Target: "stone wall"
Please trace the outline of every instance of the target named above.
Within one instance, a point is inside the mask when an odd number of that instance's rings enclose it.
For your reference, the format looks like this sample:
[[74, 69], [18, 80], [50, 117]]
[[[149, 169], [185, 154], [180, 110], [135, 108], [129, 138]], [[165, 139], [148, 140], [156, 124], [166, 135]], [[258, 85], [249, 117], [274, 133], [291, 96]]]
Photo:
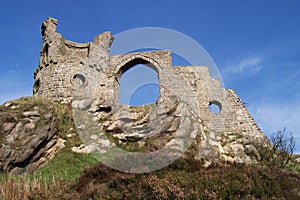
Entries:
[[[230, 134], [237, 133], [252, 140], [265, 137], [240, 99], [233, 90], [222, 88], [218, 79], [214, 79], [210, 76], [208, 67], [204, 66], [172, 66], [172, 61], [171, 52], [166, 50], [146, 52], [141, 52], [110, 56], [109, 48], [113, 41], [111, 33], [105, 32], [96, 37], [93, 42], [82, 44], [77, 43], [66, 40], [56, 31], [57, 19], [49, 18], [42, 24], [42, 32], [43, 42], [39, 65], [34, 74], [35, 83], [33, 90], [34, 95], [48, 98], [54, 100], [70, 100], [74, 98], [91, 98], [96, 99], [107, 107], [112, 107], [119, 104], [119, 82], [120, 78], [124, 72], [138, 64], [144, 64], [155, 70], [158, 74], [160, 89], [160, 99], [168, 98], [172, 96], [180, 97], [180, 101], [188, 103], [194, 111], [206, 131], [221, 134], [225, 137]], [[218, 112], [210, 112], [209, 105], [213, 105], [219, 108]]]
[[64, 39], [60, 34], [55, 31], [56, 29], [57, 19], [49, 18], [42, 24], [42, 32], [43, 44], [42, 46], [39, 65], [34, 74], [35, 84], [34, 82], [33, 94], [55, 100], [62, 100], [69, 99], [75, 95], [83, 96], [87, 95], [84, 93], [97, 95], [98, 85], [95, 84], [103, 77], [101, 72], [108, 70], [110, 56], [109, 55], [109, 48], [113, 39], [110, 33], [106, 32], [101, 34], [94, 39], [94, 42], [83, 44], [72, 42]]

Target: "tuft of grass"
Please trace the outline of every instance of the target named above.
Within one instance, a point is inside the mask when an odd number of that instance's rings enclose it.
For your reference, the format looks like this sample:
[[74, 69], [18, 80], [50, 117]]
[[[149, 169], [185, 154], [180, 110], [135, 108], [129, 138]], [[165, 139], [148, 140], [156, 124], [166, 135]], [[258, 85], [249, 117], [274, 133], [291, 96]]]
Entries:
[[32, 174], [28, 176], [33, 179], [37, 177], [47, 182], [54, 180], [52, 179], [59, 180], [65, 182], [69, 181], [73, 181], [79, 178], [84, 169], [93, 165], [97, 163], [98, 162], [92, 155], [86, 154], [81, 154], [73, 152], [72, 152], [70, 148], [66, 147], [62, 149], [61, 149], [50, 162], [48, 162], [46, 166], [37, 170]]
[[300, 154], [294, 154], [291, 160], [291, 162], [287, 165], [286, 169], [294, 173], [299, 174], [300, 174]]
[[7, 175], [9, 176], [1, 177], [0, 175], [0, 200], [23, 200], [46, 199], [63, 199], [64, 194], [69, 192], [70, 184], [57, 180], [53, 179], [51, 183], [38, 178], [33, 179], [29, 179], [23, 176], [22, 177], [18, 177]]

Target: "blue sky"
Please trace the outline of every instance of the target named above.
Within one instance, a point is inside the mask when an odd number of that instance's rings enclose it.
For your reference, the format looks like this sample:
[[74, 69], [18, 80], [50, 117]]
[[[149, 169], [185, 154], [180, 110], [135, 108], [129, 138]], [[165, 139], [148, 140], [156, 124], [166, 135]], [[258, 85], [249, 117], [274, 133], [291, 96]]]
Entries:
[[149, 0], [107, 1], [98, 0], [90, 1], [60, 1], [56, 0], [48, 1], [20, 1], [13, 0], [1, 2], [0, 10], [1, 31], [0, 36], [0, 50], [1, 54], [0, 67], [0, 103], [26, 95], [31, 95], [33, 80], [33, 72], [38, 65], [41, 42], [40, 25], [49, 15], [59, 19], [58, 30], [67, 39], [79, 42], [91, 42], [95, 36], [104, 31], [110, 31], [114, 34], [131, 29], [141, 27], [162, 27], [178, 31], [191, 37], [203, 46], [213, 59], [220, 71], [226, 87], [235, 89], [250, 111], [264, 132], [268, 135], [285, 127], [295, 135], [297, 140], [297, 152], [300, 152], [300, 81], [300, 1], [267, 1], [249, 1], [230, 0], [218, 1], [214, 0], [210, 1]]

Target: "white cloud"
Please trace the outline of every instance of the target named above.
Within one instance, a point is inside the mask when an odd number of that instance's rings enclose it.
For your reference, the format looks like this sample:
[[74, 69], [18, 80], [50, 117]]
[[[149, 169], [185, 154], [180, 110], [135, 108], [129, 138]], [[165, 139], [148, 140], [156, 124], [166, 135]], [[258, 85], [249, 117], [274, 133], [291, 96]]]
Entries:
[[231, 74], [242, 74], [253, 75], [259, 72], [262, 68], [262, 64], [263, 60], [262, 57], [256, 56], [252, 56], [254, 57], [250, 57], [242, 59], [240, 61], [228, 64], [225, 68], [223, 72], [226, 74], [228, 73]]
[[287, 134], [288, 133], [292, 132], [296, 140], [296, 153], [300, 153], [300, 103], [293, 104], [293, 103], [289, 104], [285, 103], [271, 103], [269, 102], [258, 105], [250, 107], [249, 109], [259, 126], [265, 134], [269, 136], [273, 133], [281, 130], [286, 127]]

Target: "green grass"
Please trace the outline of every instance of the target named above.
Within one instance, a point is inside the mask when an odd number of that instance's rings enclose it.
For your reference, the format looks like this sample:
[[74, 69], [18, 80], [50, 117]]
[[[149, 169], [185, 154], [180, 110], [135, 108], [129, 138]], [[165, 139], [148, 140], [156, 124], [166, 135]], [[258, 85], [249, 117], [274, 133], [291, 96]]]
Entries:
[[75, 153], [70, 150], [68, 147], [61, 149], [56, 155], [46, 166], [39, 169], [29, 176], [31, 178], [39, 178], [45, 181], [52, 181], [53, 179], [57, 180], [66, 181], [73, 181], [80, 177], [80, 176], [84, 169], [93, 165], [97, 163], [98, 162], [92, 155]]
[[[81, 154], [75, 153], [71, 151], [71, 147], [77, 146], [81, 143], [80, 139], [77, 135], [75, 125], [73, 121], [72, 114], [72, 110], [70, 105], [62, 104], [58, 102], [53, 102], [49, 100], [39, 97], [22, 97], [22, 98], [8, 102], [18, 107], [14, 109], [6, 108], [4, 104], [0, 106], [0, 112], [7, 113], [0, 115], [0, 121], [4, 121], [2, 122], [13, 120], [19, 121], [23, 119], [22, 112], [29, 111], [37, 110], [42, 117], [45, 114], [52, 114], [56, 121], [54, 125], [59, 129], [58, 136], [66, 141], [65, 143], [65, 147], [57, 152], [54, 158], [47, 163], [46, 166], [42, 167], [32, 174], [26, 176], [26, 178], [33, 179], [40, 179], [47, 182], [59, 179], [59, 180], [64, 181], [73, 181], [77, 179], [85, 168], [97, 163], [97, 160], [91, 155]], [[3, 173], [0, 176], [3, 180], [8, 175], [2, 172]], [[73, 136], [69, 138], [66, 136], [71, 132]], [[40, 120], [41, 125], [48, 122]], [[39, 122], [35, 125], [38, 127]], [[0, 134], [0, 140], [1, 138], [1, 132]]]
[[[227, 165], [213, 165], [208, 168], [203, 168], [200, 161], [194, 160], [192, 156], [186, 158], [182, 158], [165, 168], [151, 173], [137, 174], [126, 173], [111, 169], [98, 162], [95, 157], [91, 155], [75, 153], [71, 151], [71, 146], [78, 146], [80, 139], [76, 134], [68, 139], [67, 134], [76, 132], [72, 118], [72, 114], [70, 106], [52, 102], [45, 99], [34, 97], [26, 97], [11, 102], [17, 105], [21, 108], [21, 113], [14, 110], [11, 117], [12, 121], [16, 115], [21, 117], [23, 111], [29, 111], [33, 110], [35, 106], [39, 107], [40, 114], [53, 113], [58, 120], [59, 136], [66, 140], [66, 146], [57, 152], [54, 158], [48, 162], [45, 166], [40, 168], [32, 174], [21, 176], [13, 176], [0, 172], [0, 199], [26, 199], [70, 199], [74, 200], [79, 199], [272, 199], [300, 199], [300, 167], [299, 163], [293, 163], [285, 170], [276, 168], [253, 166], [248, 166], [235, 164]], [[136, 142], [123, 144], [125, 149], [129, 149], [132, 151], [148, 150], [158, 147], [156, 139], [147, 143], [143, 147], [139, 148]], [[196, 148], [200, 139], [196, 138], [191, 148], [191, 156], [194, 153], [192, 147]], [[118, 152], [107, 153], [107, 160], [113, 155], [120, 153]], [[0, 110], [7, 109], [2, 105]], [[115, 140], [110, 134], [111, 140]]]
[[286, 169], [296, 174], [300, 174], [300, 164], [298, 160], [298, 162], [294, 159], [300, 158], [300, 154], [296, 155], [294, 155], [294, 158], [293, 156], [291, 162], [287, 165]]

